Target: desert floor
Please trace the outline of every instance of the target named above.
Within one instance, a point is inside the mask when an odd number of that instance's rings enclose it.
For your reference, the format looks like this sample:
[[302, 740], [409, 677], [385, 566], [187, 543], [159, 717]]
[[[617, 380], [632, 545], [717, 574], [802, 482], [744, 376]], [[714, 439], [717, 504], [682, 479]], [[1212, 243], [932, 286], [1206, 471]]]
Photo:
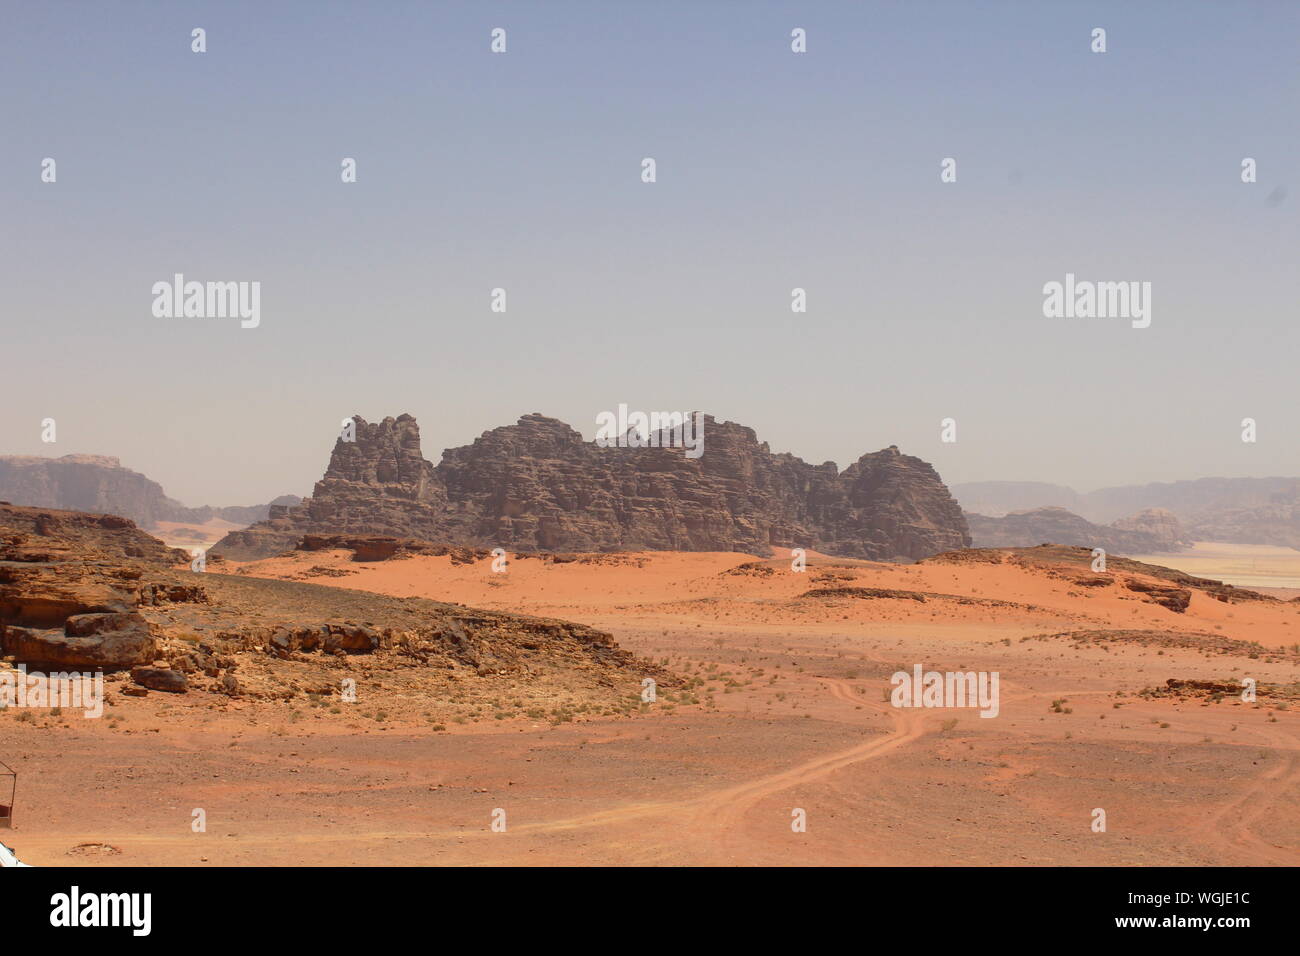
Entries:
[[[1292, 865], [1300, 863], [1300, 705], [1278, 698], [1136, 696], [1170, 678], [1291, 684], [1297, 680], [1300, 603], [1223, 603], [1197, 591], [1185, 613], [1176, 613], [1122, 587], [1088, 587], [1041, 570], [974, 563], [901, 566], [820, 559], [799, 574], [785, 557], [764, 561], [742, 554], [646, 553], [558, 563], [515, 556], [504, 573], [431, 555], [360, 564], [341, 551], [293, 555], [225, 569], [564, 618], [610, 630], [624, 648], [666, 664], [687, 680], [632, 717], [510, 718], [431, 724], [407, 709], [381, 713], [364, 689], [339, 711], [192, 693], [123, 700], [104, 721], [66, 713], [26, 721], [0, 717], [5, 752], [20, 764], [15, 829], [0, 836], [33, 865], [467, 864]], [[1001, 713], [987, 720], [972, 709], [896, 709], [888, 703], [889, 676], [918, 664], [940, 671], [998, 671]], [[833, 585], [927, 592], [929, 599], [800, 596]], [[1097, 643], [1042, 636], [1085, 628], [1147, 635]], [[1220, 636], [1259, 644], [1250, 654], [1215, 647]], [[206, 833], [191, 829], [195, 809], [206, 814]], [[796, 810], [806, 813], [806, 833], [791, 829]], [[490, 828], [495, 810], [505, 813], [505, 833]], [[1105, 810], [1106, 830], [1092, 831], [1096, 809]]]

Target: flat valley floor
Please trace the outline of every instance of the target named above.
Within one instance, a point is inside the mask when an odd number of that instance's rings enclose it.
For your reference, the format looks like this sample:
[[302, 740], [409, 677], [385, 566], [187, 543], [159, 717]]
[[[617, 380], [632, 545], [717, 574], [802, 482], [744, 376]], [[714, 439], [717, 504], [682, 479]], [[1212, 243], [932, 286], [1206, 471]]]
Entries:
[[[1092, 587], [1050, 569], [962, 562], [900, 566], [810, 557], [807, 572], [793, 572], [789, 557], [667, 553], [599, 556], [563, 563], [515, 557], [504, 574], [430, 555], [361, 564], [342, 550], [271, 559], [225, 570], [563, 618], [610, 631], [624, 648], [665, 665], [684, 679], [631, 717], [517, 713], [506, 681], [478, 677], [459, 717], [434, 723], [417, 702], [386, 700], [382, 673], [364, 673], [355, 704], [229, 700], [205, 693], [118, 699], [104, 720], [41, 711], [33, 720], [0, 713], [0, 737], [19, 770], [15, 829], [0, 836], [33, 865], [680, 864], [757, 865], [1295, 865], [1300, 863], [1300, 745], [1295, 687], [1300, 650], [1300, 602], [1223, 603], [1198, 590], [1182, 614], [1122, 586]], [[985, 720], [973, 709], [897, 709], [888, 704], [889, 675], [919, 663], [927, 670], [999, 672], [1000, 714]], [[1139, 693], [1173, 679], [1239, 683], [1244, 676], [1281, 689], [1250, 704], [1235, 695]], [[195, 833], [195, 810], [201, 810], [207, 829]], [[791, 828], [801, 810], [807, 832]]]

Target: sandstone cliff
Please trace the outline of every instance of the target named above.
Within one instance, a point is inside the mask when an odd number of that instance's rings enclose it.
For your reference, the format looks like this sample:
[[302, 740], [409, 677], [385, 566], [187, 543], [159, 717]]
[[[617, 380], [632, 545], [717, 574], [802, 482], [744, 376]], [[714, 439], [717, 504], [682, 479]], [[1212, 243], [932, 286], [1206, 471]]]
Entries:
[[373, 424], [356, 417], [356, 442], [337, 441], [326, 474], [300, 507], [272, 508], [269, 520], [228, 535], [211, 550], [235, 559], [264, 557], [295, 546], [305, 534], [374, 534], [413, 537], [441, 544], [527, 551], [596, 551], [645, 550], [738, 551], [769, 555], [774, 547], [804, 547], [838, 555], [881, 560], [914, 559], [971, 543], [963, 515], [932, 466], [893, 447], [865, 455], [841, 473], [833, 462], [813, 466], [789, 454], [773, 454], [750, 428], [705, 416], [704, 454], [688, 459], [679, 448], [602, 448], [559, 420], [530, 413], [514, 424], [487, 431], [469, 446], [447, 450], [436, 468], [421, 456], [418, 423], [408, 414]]

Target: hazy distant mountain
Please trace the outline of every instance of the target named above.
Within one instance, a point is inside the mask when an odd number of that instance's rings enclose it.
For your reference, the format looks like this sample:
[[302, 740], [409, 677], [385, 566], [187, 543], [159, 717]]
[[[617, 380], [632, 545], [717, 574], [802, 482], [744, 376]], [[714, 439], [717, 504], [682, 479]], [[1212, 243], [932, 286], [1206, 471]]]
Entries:
[[1272, 477], [1268, 478], [1206, 478], [1173, 482], [1109, 487], [1081, 494], [1066, 486], [1039, 482], [991, 481], [952, 485], [951, 491], [965, 510], [994, 517], [1014, 511], [1046, 507], [1065, 507], [1093, 522], [1106, 522], [1150, 508], [1163, 508], [1173, 512], [1184, 521], [1195, 515], [1230, 509], [1270, 506], [1300, 500], [1300, 478]]
[[1147, 508], [1158, 507], [1172, 511], [1185, 521], [1231, 509], [1250, 509], [1300, 501], [1300, 479], [1285, 477], [1264, 478], [1209, 478], [1163, 483], [1105, 488], [1084, 495], [1081, 513], [1093, 520], [1106, 521]]
[[1105, 549], [1110, 554], [1140, 554], [1179, 550], [1189, 542], [1175, 515], [1162, 509], [1150, 509], [1109, 526], [1094, 524], [1062, 507], [1043, 507], [993, 517], [966, 512], [974, 547], [1033, 547], [1043, 543]]
[[[114, 514], [130, 518], [143, 528], [154, 528], [159, 521], [200, 523], [217, 518], [246, 526], [268, 517], [270, 505], [190, 508], [166, 496], [161, 486], [142, 474], [123, 467], [116, 457], [78, 454], [69, 454], [56, 459], [31, 456], [0, 456], [0, 499], [15, 505]], [[301, 501], [297, 496], [287, 495], [276, 499], [272, 504], [294, 505]]]
[[1231, 508], [1214, 511], [1203, 515], [1190, 525], [1189, 533], [1194, 539], [1280, 546], [1300, 549], [1300, 502], [1290, 501], [1273, 504], [1267, 504], [1249, 508]]
[[1013, 512], [1044, 508], [1064, 508], [1079, 513], [1079, 494], [1069, 487], [1042, 482], [986, 481], [953, 485], [950, 490], [964, 511], [986, 516], [999, 517]]
[[983, 482], [954, 485], [951, 490], [965, 511], [996, 517], [1013, 512], [1061, 506], [1092, 522], [1106, 525], [1126, 515], [1159, 508], [1175, 514], [1191, 539], [1300, 547], [1300, 477], [1270, 477], [1266, 478], [1206, 478], [1165, 483], [1110, 487], [1080, 495], [1068, 487], [1036, 482]]

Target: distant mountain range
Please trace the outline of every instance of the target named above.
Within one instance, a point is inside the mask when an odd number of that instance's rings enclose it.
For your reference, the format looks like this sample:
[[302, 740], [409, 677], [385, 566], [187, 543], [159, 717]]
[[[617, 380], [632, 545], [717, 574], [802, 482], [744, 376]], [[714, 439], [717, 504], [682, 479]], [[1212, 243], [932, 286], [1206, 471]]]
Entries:
[[997, 481], [959, 484], [950, 489], [966, 512], [995, 518], [1043, 508], [1062, 508], [1093, 523], [1108, 524], [1126, 516], [1158, 508], [1175, 515], [1187, 539], [1273, 545], [1300, 548], [1300, 478], [1271, 477], [1267, 478], [1206, 478], [1165, 483], [1111, 487], [1082, 494], [1066, 486], [1035, 482]]
[[639, 548], [767, 550], [773, 545], [805, 546], [852, 556], [912, 558], [972, 542], [977, 547], [1019, 547], [1046, 543], [1100, 547], [1117, 554], [1176, 551], [1197, 540], [1300, 547], [1300, 478], [1213, 478], [1106, 488], [1087, 493], [1050, 483], [999, 481], [958, 484], [948, 491], [929, 465], [889, 449], [866, 456], [841, 474], [833, 465], [811, 466], [789, 455], [774, 455], [745, 427], [710, 420], [710, 459], [697, 464], [666, 449], [643, 449], [638, 455], [607, 454], [558, 421], [533, 415], [484, 435], [470, 447], [449, 450], [436, 468], [421, 456], [417, 425], [408, 415], [371, 425], [358, 418], [359, 442], [339, 444], [313, 500], [287, 494], [261, 506], [189, 507], [167, 496], [160, 484], [106, 456], [74, 454], [56, 458], [0, 455], [0, 500], [18, 505], [123, 515], [149, 530], [164, 522], [199, 524], [218, 518], [253, 530], [231, 535], [220, 548], [231, 556], [259, 556], [294, 544], [301, 533], [337, 532], [408, 535], [430, 539], [533, 549], [608, 550]]
[[271, 504], [294, 505], [302, 500], [295, 495], [282, 496], [267, 504], [248, 506], [212, 507], [188, 507], [166, 496], [161, 485], [142, 474], [123, 467], [116, 457], [80, 454], [71, 454], [56, 458], [29, 456], [0, 456], [0, 499], [15, 505], [120, 515], [131, 519], [141, 528], [156, 528], [160, 521], [200, 524], [216, 518], [245, 526], [267, 518]]
[[1015, 512], [1002, 516], [986, 516], [970, 512], [965, 513], [975, 547], [1033, 547], [1040, 544], [1052, 544], [1104, 549], [1107, 553], [1128, 555], [1178, 551], [1190, 544], [1185, 531], [1173, 513], [1163, 509], [1150, 509], [1108, 525], [1095, 524], [1064, 508], [1045, 507]]

